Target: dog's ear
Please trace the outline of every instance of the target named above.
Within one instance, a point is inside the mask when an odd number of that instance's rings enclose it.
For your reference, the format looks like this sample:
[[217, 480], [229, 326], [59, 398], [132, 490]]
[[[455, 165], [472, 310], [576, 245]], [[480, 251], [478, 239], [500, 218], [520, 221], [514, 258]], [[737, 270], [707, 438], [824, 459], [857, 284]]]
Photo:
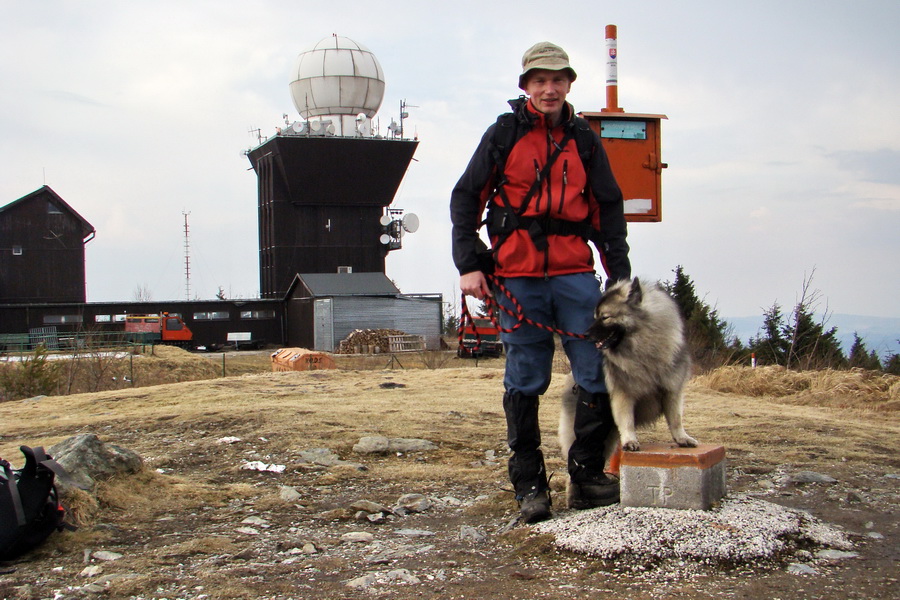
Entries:
[[642, 303], [643, 292], [639, 280], [636, 276], [632, 282], [628, 296], [627, 301], [630, 304], [636, 306]]

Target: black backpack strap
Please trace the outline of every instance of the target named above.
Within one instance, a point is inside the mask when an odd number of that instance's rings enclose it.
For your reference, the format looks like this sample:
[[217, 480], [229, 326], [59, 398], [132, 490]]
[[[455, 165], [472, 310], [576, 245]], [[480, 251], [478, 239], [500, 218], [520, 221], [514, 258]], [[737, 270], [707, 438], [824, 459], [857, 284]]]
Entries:
[[17, 522], [20, 527], [26, 525], [26, 519], [21, 499], [13, 470], [9, 462], [4, 460], [0, 460], [0, 466], [3, 470], [3, 474], [1, 477], [5, 477], [6, 485], [13, 509], [15, 513]]
[[22, 471], [23, 476], [38, 477], [38, 468], [43, 468], [52, 472], [59, 480], [67, 485], [84, 490], [89, 489], [83, 485], [77, 482], [70, 476], [63, 466], [46, 453], [43, 447], [30, 448], [26, 446], [21, 446], [20, 449], [26, 457], [26, 463]]
[[588, 173], [590, 160], [595, 151], [594, 136], [588, 121], [581, 117], [575, 117], [574, 122], [574, 131], [576, 144], [580, 158], [583, 164], [586, 173]]

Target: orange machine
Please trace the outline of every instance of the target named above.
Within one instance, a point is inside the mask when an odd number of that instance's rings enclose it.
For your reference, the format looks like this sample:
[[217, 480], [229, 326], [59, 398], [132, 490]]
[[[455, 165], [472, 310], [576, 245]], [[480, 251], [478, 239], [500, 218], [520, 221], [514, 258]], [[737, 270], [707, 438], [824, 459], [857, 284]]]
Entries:
[[127, 336], [134, 341], [144, 343], [162, 343], [188, 346], [193, 338], [192, 332], [179, 316], [163, 313], [159, 315], [127, 315], [125, 321], [125, 331]]
[[627, 113], [618, 106], [617, 53], [617, 29], [615, 25], [606, 25], [606, 72], [607, 76], [606, 87], [607, 107], [598, 112], [585, 112], [581, 114], [599, 136], [610, 161], [613, 172], [624, 196], [626, 220], [632, 222], [658, 222], [662, 220], [661, 193], [661, 173], [668, 165], [661, 161], [661, 119], [667, 119], [666, 115]]

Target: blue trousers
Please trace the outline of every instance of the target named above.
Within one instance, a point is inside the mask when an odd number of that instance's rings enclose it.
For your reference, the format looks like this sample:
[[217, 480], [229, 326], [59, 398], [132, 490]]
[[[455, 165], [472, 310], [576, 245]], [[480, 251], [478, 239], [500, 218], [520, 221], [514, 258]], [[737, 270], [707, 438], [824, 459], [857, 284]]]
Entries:
[[[595, 309], [600, 297], [600, 283], [591, 272], [542, 278], [525, 277], [504, 279], [503, 284], [523, 307], [525, 316], [536, 322], [572, 333], [584, 333], [593, 322]], [[500, 334], [506, 354], [505, 387], [508, 392], [518, 392], [527, 396], [539, 396], [545, 392], [550, 384], [554, 347], [554, 333], [524, 323], [513, 332]], [[576, 383], [589, 393], [607, 393], [602, 367], [602, 355], [591, 340], [562, 336], [563, 348], [570, 362]], [[515, 312], [512, 302], [500, 290], [495, 290], [495, 296], [502, 305]], [[501, 311], [500, 320], [502, 328], [511, 328], [516, 322], [515, 318]]]

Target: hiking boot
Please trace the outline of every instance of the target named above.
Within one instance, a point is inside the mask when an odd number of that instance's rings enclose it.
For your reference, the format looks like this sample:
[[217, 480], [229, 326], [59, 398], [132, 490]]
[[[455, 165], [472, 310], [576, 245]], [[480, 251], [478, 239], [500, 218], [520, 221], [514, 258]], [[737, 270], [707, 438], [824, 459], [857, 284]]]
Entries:
[[521, 522], [526, 523], [534, 523], [548, 519], [551, 515], [550, 507], [551, 503], [548, 490], [541, 490], [527, 495], [518, 500], [520, 509], [521, 518]]
[[618, 479], [607, 474], [593, 475], [587, 475], [579, 472], [579, 477], [571, 478], [567, 492], [567, 499], [569, 508], [576, 509], [586, 509], [612, 505], [619, 502], [620, 498]]

